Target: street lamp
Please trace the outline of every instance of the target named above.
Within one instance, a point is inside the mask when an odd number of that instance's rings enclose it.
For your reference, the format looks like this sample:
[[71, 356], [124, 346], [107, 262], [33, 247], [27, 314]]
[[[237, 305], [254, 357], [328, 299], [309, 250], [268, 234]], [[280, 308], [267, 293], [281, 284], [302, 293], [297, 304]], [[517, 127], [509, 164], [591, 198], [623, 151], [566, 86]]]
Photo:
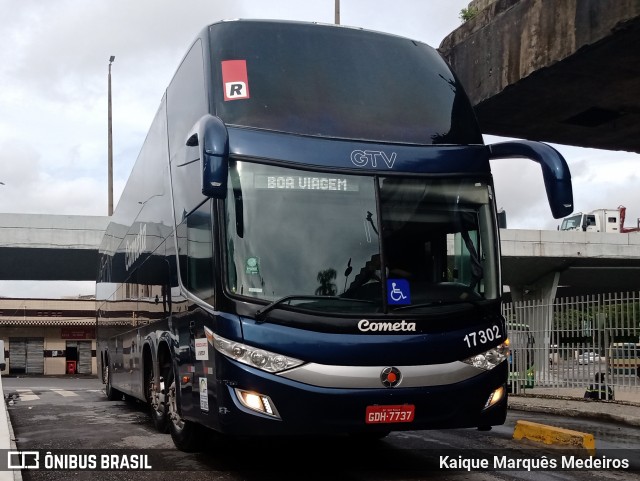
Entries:
[[108, 215], [112, 217], [113, 211], [113, 156], [112, 133], [112, 105], [111, 82], [111, 66], [116, 57], [112, 55], [109, 59], [108, 74]]
[[335, 24], [338, 25], [340, 24], [340, 0], [335, 0], [335, 9], [334, 7], [335, 15]]

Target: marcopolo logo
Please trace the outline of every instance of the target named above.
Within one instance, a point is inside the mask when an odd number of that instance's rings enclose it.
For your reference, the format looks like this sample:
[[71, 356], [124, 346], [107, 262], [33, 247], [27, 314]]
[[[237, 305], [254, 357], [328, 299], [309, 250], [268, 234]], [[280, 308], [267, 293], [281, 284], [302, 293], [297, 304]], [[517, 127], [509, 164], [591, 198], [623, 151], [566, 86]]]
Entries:
[[395, 367], [386, 367], [381, 371], [380, 378], [382, 384], [386, 387], [395, 387], [400, 383], [402, 379], [402, 375], [399, 369]]

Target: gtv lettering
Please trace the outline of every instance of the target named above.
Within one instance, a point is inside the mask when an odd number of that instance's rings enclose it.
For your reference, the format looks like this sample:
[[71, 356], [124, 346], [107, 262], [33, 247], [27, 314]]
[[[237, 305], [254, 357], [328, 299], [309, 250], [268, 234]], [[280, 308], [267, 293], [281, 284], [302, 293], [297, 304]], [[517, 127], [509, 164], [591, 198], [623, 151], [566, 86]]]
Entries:
[[394, 151], [389, 157], [384, 151], [362, 150], [354, 150], [351, 154], [351, 160], [353, 164], [359, 167], [366, 167], [369, 163], [374, 168], [378, 168], [378, 160], [382, 159], [388, 168], [392, 169], [398, 155]]

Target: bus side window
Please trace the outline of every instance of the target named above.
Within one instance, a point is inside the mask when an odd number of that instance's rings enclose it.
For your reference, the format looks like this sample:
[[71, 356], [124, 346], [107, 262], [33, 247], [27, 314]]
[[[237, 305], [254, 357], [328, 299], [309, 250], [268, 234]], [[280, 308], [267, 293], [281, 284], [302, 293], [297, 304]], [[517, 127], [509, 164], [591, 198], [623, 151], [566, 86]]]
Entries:
[[202, 205], [187, 218], [187, 276], [183, 281], [188, 289], [200, 298], [212, 304], [214, 277], [214, 267], [213, 254], [214, 250], [212, 234], [212, 199]]
[[201, 203], [205, 198], [202, 194], [199, 155], [199, 148], [186, 145], [187, 137], [195, 122], [207, 113], [207, 98], [203, 81], [204, 76], [202, 47], [198, 40], [193, 46], [176, 72], [175, 76], [168, 88], [166, 94], [167, 116], [167, 126], [172, 177], [172, 186], [176, 224], [180, 224], [183, 217]]

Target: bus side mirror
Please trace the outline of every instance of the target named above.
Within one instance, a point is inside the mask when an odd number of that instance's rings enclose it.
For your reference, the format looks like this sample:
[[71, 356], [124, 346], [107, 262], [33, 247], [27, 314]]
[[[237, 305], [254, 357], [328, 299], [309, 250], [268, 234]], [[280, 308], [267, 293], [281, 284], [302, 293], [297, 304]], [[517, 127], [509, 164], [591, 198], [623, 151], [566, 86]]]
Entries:
[[546, 192], [552, 214], [556, 218], [561, 218], [573, 213], [573, 197], [570, 171], [565, 159], [559, 152], [549, 145], [539, 142], [523, 140], [517, 140], [492, 144], [488, 146], [490, 159], [521, 157], [529, 159], [539, 163], [542, 169]]
[[206, 114], [195, 123], [186, 141], [186, 145], [192, 147], [199, 146], [202, 194], [206, 196], [221, 199], [226, 198], [227, 188], [228, 164], [229, 148], [228, 133], [224, 122], [218, 117]]

